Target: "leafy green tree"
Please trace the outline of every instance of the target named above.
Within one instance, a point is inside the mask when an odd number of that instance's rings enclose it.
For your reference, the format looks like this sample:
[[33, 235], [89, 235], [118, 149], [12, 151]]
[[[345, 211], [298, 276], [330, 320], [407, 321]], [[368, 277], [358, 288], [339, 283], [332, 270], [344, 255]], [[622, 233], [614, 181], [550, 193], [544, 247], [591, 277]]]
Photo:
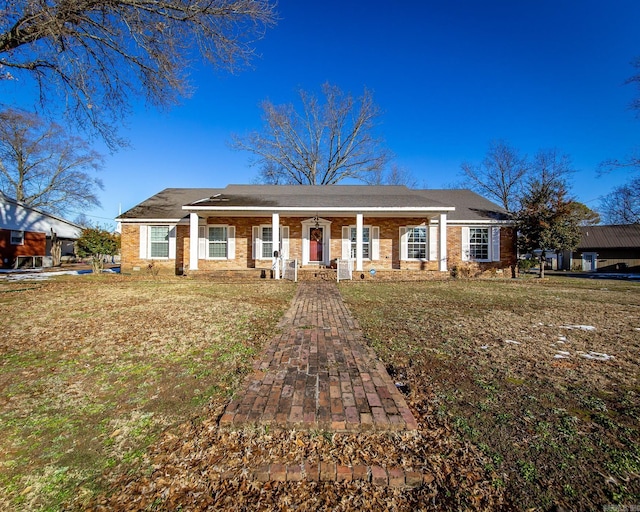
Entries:
[[524, 253], [539, 254], [540, 264], [540, 278], [544, 277], [544, 264], [546, 252], [552, 251], [575, 250], [581, 238], [580, 223], [583, 215], [577, 214], [577, 203], [569, 197], [564, 181], [544, 173], [539, 176], [530, 180], [521, 201], [521, 207], [516, 216], [519, 235], [518, 242], [520, 250]]
[[93, 272], [97, 273], [101, 272], [104, 267], [104, 262], [107, 257], [112, 257], [118, 253], [120, 246], [120, 235], [98, 227], [88, 228], [83, 230], [81, 236], [76, 243], [76, 248], [77, 254], [81, 257], [91, 257]]
[[582, 203], [574, 201], [572, 207], [573, 212], [572, 213], [576, 218], [577, 221], [580, 226], [591, 226], [595, 225], [600, 224], [601, 220], [600, 214], [596, 211], [592, 210]]

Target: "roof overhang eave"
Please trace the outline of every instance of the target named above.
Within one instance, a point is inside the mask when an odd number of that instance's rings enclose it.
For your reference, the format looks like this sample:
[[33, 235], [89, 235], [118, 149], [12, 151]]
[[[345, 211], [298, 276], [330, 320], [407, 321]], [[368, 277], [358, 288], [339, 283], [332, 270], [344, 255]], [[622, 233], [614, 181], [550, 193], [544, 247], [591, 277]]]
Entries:
[[450, 225], [471, 226], [486, 224], [497, 225], [503, 225], [507, 226], [511, 225], [515, 225], [515, 221], [508, 219], [493, 219], [463, 220], [456, 220], [448, 219], [446, 224]]
[[114, 220], [117, 222], [132, 223], [155, 223], [153, 222], [162, 223], [177, 223], [184, 219], [184, 217], [178, 218], [135, 218], [117, 217]]
[[407, 213], [415, 214], [420, 213], [432, 214], [435, 213], [443, 213], [455, 211], [455, 207], [450, 206], [434, 207], [367, 207], [363, 208], [359, 207], [287, 207], [283, 206], [271, 207], [256, 207], [234, 206], [221, 207], [211, 206], [194, 206], [186, 205], [181, 208], [189, 212], [243, 213], [252, 213], [261, 214], [270, 213], [325, 214], [329, 213], [333, 214], [348, 213], [376, 213], [380, 214]]

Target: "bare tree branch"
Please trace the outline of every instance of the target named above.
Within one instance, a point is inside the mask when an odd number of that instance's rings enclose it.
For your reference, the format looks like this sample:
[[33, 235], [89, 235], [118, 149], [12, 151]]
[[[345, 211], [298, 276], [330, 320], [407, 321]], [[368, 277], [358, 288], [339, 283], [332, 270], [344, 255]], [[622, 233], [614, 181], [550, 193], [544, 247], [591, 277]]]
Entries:
[[101, 168], [102, 156], [90, 149], [86, 142], [81, 139], [69, 135], [57, 124], [45, 124], [43, 120], [32, 114], [12, 109], [0, 112], [0, 188], [4, 193], [32, 206], [41, 208], [53, 213], [63, 213], [71, 209], [77, 211], [100, 204], [96, 191], [102, 188], [102, 182], [91, 174]]
[[514, 212], [518, 206], [517, 202], [522, 193], [530, 167], [525, 156], [521, 156], [517, 150], [504, 141], [492, 141], [490, 145], [485, 158], [479, 166], [466, 162], [461, 163], [462, 174], [466, 181], [467, 186], [481, 195], [497, 202], [508, 212]]
[[[602, 175], [615, 170], [623, 169], [633, 173], [640, 171], [640, 144], [637, 148], [632, 148], [630, 154], [623, 158], [613, 158], [601, 162], [598, 168], [598, 175]], [[632, 63], [633, 67], [639, 72], [626, 80], [626, 84], [635, 85], [638, 91], [638, 96], [630, 103], [630, 108], [636, 111], [636, 116], [640, 119], [640, 57], [637, 57]]]
[[172, 106], [181, 97], [191, 93], [186, 72], [196, 51], [213, 65], [232, 71], [247, 63], [254, 53], [253, 43], [275, 20], [274, 6], [267, 0], [0, 0], [0, 80], [28, 74], [38, 82], [43, 106], [51, 108], [49, 97], [61, 94], [66, 98], [67, 114], [82, 126], [100, 134], [112, 147], [122, 143], [117, 136], [113, 125], [128, 113], [130, 96], [144, 95], [151, 104], [160, 107]]
[[640, 223], [640, 177], [634, 177], [627, 183], [621, 186], [617, 187], [610, 193], [602, 198], [600, 204], [600, 210], [604, 217], [606, 222], [610, 224], [635, 224]]
[[248, 151], [254, 155], [252, 163], [260, 166], [261, 182], [276, 184], [304, 184], [331, 185], [350, 178], [365, 181], [368, 175], [384, 167], [389, 157], [380, 140], [373, 133], [380, 112], [373, 102], [372, 94], [365, 89], [362, 97], [357, 101], [350, 95], [345, 95], [339, 88], [325, 83], [322, 88], [326, 100], [322, 105], [315, 96], [300, 90], [301, 112], [297, 112], [293, 105], [274, 105], [268, 101], [262, 103], [264, 128], [262, 132], [254, 132], [243, 138], [234, 135], [231, 145], [236, 149]]

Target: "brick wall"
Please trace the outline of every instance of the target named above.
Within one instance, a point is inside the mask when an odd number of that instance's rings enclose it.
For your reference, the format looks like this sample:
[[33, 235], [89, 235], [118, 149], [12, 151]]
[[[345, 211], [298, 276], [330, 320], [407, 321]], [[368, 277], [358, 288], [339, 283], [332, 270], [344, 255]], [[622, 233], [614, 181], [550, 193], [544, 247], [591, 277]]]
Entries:
[[[122, 268], [124, 272], [145, 271], [152, 260], [154, 268], [162, 272], [181, 273], [183, 268], [188, 271], [190, 246], [189, 225], [178, 225], [176, 231], [176, 260], [149, 259], [141, 260], [139, 256], [139, 225], [122, 223]], [[380, 259], [376, 261], [363, 261], [364, 270], [376, 269], [429, 270], [438, 270], [438, 261], [401, 261], [399, 233], [402, 226], [423, 224], [424, 219], [390, 218], [369, 219], [365, 218], [363, 224], [380, 227]], [[235, 227], [235, 258], [231, 260], [212, 260], [200, 259], [198, 263], [199, 270], [210, 271], [254, 268], [267, 269], [271, 268], [271, 260], [253, 259], [252, 250], [252, 226], [270, 224], [270, 218], [246, 218], [208, 217], [207, 222], [211, 224], [227, 224]], [[482, 269], [510, 267], [516, 261], [514, 228], [502, 228], [501, 229], [501, 262], [480, 263]], [[280, 217], [280, 225], [289, 227], [289, 256], [302, 262], [302, 217]], [[355, 217], [331, 218], [330, 239], [330, 258], [334, 259], [342, 257], [342, 226], [355, 225]], [[447, 226], [447, 246], [449, 262], [460, 261], [462, 228], [458, 226]]]
[[24, 231], [24, 243], [21, 245], [15, 245], [11, 244], [11, 230], [0, 229], [0, 266], [5, 267], [12, 267], [17, 257], [22, 256], [46, 256], [46, 233]]
[[[515, 228], [511, 227], [500, 227], [500, 261], [494, 262], [478, 262], [477, 264], [480, 270], [485, 271], [493, 269], [510, 269], [516, 265], [517, 261], [516, 238], [517, 234]], [[462, 249], [462, 227], [458, 226], [448, 226], [447, 232], [448, 266], [458, 263], [462, 261], [461, 253]]]

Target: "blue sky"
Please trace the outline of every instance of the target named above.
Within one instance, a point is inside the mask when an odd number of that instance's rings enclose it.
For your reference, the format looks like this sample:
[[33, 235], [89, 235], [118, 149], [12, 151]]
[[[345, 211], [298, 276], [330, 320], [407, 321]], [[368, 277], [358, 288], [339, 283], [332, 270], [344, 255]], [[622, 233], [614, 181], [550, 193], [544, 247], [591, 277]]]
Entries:
[[106, 187], [101, 195], [102, 207], [86, 213], [103, 223], [133, 206], [166, 187], [223, 187], [230, 183], [250, 183], [258, 171], [248, 166], [249, 155], [227, 147], [232, 133], [243, 134], [261, 127], [260, 101], [268, 98], [275, 103], [295, 102], [299, 88], [316, 92], [326, 80], [358, 96], [366, 86], [383, 112], [379, 132], [395, 156], [394, 163], [408, 170], [428, 188], [443, 188], [460, 181], [459, 171], [462, 161], [481, 162], [492, 139], [503, 139], [530, 156], [540, 149], [557, 148], [571, 156], [575, 169], [573, 194], [594, 209], [600, 197], [629, 176], [621, 171], [597, 178], [597, 164], [606, 158], [623, 157], [640, 146], [640, 121], [628, 107], [638, 90], [623, 82], [635, 72], [630, 62], [640, 54], [640, 4], [637, 0], [583, 1], [536, 0], [380, 1], [311, 1], [279, 0], [279, 22], [256, 45], [258, 55], [250, 67], [234, 75], [198, 66], [190, 74], [196, 93], [165, 114], [138, 103], [123, 132], [133, 146], [108, 156], [101, 176]]

